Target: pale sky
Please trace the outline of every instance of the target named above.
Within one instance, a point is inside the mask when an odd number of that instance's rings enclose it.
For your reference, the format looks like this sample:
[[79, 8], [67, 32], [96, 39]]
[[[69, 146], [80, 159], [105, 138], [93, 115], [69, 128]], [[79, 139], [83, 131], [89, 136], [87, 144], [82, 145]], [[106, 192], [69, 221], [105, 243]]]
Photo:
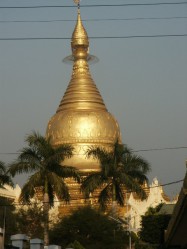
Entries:
[[[118, 121], [121, 129], [123, 143], [135, 150], [187, 147], [187, 35], [178, 37], [111, 39], [90, 39], [90, 53], [96, 55], [99, 59], [99, 63], [90, 66], [91, 73], [108, 109]], [[0, 8], [0, 160], [10, 163], [16, 156], [6, 153], [17, 153], [24, 145], [24, 137], [33, 130], [39, 131], [44, 136], [48, 120], [55, 113], [70, 79], [72, 67], [61, 62], [63, 58], [71, 54], [70, 45], [70, 40], [47, 40], [3, 41], [2, 38], [55, 37], [71, 37], [76, 21], [53, 21], [57, 20], [76, 20], [76, 8], [69, 8], [5, 9]], [[166, 35], [182, 35], [187, 34], [187, 14], [187, 4], [173, 5], [133, 6], [109, 7], [81, 7], [81, 15], [86, 29], [90, 37]], [[142, 152], [137, 152], [150, 162], [152, 170], [149, 175], [150, 183], [155, 176], [163, 184], [183, 179], [186, 171], [185, 162], [187, 158], [187, 149], [179, 149], [157, 150]], [[67, 5], [73, 5], [73, 1], [69, 0], [62, 1], [58, 0], [0, 0], [0, 7], [8, 6]], [[114, 1], [108, 0], [81, 0], [82, 5], [96, 4], [153, 3], [165, 2], [172, 3], [179, 3], [179, 0], [167, 0], [163, 1], [153, 0], [118, 0]], [[164, 189], [170, 195], [176, 194], [180, 190], [181, 184], [173, 184]], [[98, 19], [115, 19], [117, 18], [125, 19], [144, 18], [160, 18], [162, 19], [126, 20], [112, 20], [98, 21]], [[26, 177], [18, 177], [14, 180], [22, 185]], [[1, 22], [4, 21], [40, 21], [52, 21], [50, 22]], [[97, 19], [97, 21], [86, 21], [89, 19]]]

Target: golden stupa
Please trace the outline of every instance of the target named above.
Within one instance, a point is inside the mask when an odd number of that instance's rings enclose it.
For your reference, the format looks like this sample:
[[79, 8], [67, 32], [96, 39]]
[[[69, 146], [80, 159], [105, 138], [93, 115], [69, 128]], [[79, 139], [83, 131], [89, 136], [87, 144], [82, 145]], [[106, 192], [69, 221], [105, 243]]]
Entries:
[[118, 124], [114, 117], [108, 112], [103, 100], [90, 74], [88, 62], [91, 56], [89, 54], [89, 41], [87, 33], [81, 20], [80, 10], [78, 6], [78, 13], [76, 25], [72, 35], [71, 42], [72, 55], [71, 57], [73, 61], [73, 67], [71, 79], [55, 115], [50, 120], [47, 127], [46, 136], [51, 137], [51, 141], [54, 146], [57, 146], [63, 144], [71, 144], [74, 148], [74, 154], [72, 158], [66, 160], [63, 164], [77, 167], [82, 173], [100, 169], [99, 168], [99, 163], [92, 159], [88, 159], [84, 156], [89, 146], [101, 146], [107, 149], [110, 149], [110, 147], [116, 140], [121, 141], [120, 129]]

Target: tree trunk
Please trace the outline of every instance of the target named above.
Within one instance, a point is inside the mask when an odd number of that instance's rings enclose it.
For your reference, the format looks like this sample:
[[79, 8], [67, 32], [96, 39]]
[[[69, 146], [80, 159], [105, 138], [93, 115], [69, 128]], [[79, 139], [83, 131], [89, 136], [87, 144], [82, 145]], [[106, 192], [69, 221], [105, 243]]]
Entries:
[[[112, 216], [115, 217], [116, 217], [116, 203], [117, 205], [116, 200], [116, 190], [114, 176], [112, 178]], [[114, 151], [114, 172], [115, 172], [117, 167], [115, 166], [117, 166], [116, 163], [116, 151]]]
[[49, 244], [49, 197], [48, 193], [44, 193], [43, 201], [43, 205], [44, 219], [44, 246], [48, 246]]
[[113, 182], [112, 189], [112, 217], [115, 217], [116, 215], [116, 191], [114, 183]]

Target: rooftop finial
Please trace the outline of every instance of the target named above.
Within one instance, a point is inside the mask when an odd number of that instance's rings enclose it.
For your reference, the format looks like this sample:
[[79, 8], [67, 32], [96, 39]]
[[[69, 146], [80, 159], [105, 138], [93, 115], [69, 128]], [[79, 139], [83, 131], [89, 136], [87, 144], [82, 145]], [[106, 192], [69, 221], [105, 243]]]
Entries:
[[80, 8], [80, 0], [74, 0], [74, 1], [78, 8], [79, 11]]
[[98, 62], [98, 58], [95, 56], [89, 54], [89, 39], [86, 30], [83, 25], [82, 22], [80, 12], [80, 1], [82, 0], [74, 0], [74, 2], [77, 6], [78, 7], [77, 20], [72, 36], [71, 41], [72, 55], [67, 57], [63, 59], [63, 62], [68, 63], [75, 62], [76, 59], [80, 58], [84, 59], [91, 64]]

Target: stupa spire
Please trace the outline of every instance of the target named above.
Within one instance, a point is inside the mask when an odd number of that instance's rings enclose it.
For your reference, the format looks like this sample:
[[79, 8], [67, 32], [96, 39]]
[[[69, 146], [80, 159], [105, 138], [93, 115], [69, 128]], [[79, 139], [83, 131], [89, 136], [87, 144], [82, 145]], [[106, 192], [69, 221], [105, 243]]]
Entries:
[[71, 79], [66, 91], [57, 110], [59, 112], [66, 110], [72, 109], [77, 110], [75, 109], [82, 110], [95, 110], [99, 109], [102, 110], [106, 110], [106, 107], [100, 94], [91, 76], [89, 69], [88, 60], [89, 56], [88, 52], [89, 48], [89, 39], [86, 31], [82, 23], [80, 9], [78, 6], [77, 21], [74, 30], [72, 34], [71, 42], [72, 56], [74, 62], [73, 67]]
[[65, 58], [64, 62], [73, 62], [73, 66], [71, 78], [65, 93], [55, 114], [51, 117], [47, 127], [46, 136], [51, 138], [51, 142], [53, 146], [56, 146], [64, 144], [71, 144], [74, 148], [74, 153], [73, 157], [66, 159], [63, 164], [76, 167], [83, 172], [88, 172], [99, 169], [99, 162], [93, 158], [86, 158], [85, 153], [90, 146], [101, 146], [107, 150], [110, 150], [112, 145], [117, 141], [115, 140], [121, 141], [120, 131], [119, 126], [113, 115], [108, 112], [99, 91], [96, 86], [94, 81], [91, 76], [88, 63], [90, 62], [94, 62], [95, 58], [89, 54], [89, 39], [86, 30], [83, 25], [80, 12], [79, 0], [74, 0], [78, 6], [77, 20], [72, 35], [71, 43], [72, 55]]
[[80, 8], [78, 8], [77, 15], [77, 20], [75, 28], [72, 35], [71, 44], [72, 50], [76, 48], [77, 46], [81, 45], [85, 47], [86, 48], [90, 47], [89, 46], [89, 39], [86, 31], [82, 23], [80, 11]]

